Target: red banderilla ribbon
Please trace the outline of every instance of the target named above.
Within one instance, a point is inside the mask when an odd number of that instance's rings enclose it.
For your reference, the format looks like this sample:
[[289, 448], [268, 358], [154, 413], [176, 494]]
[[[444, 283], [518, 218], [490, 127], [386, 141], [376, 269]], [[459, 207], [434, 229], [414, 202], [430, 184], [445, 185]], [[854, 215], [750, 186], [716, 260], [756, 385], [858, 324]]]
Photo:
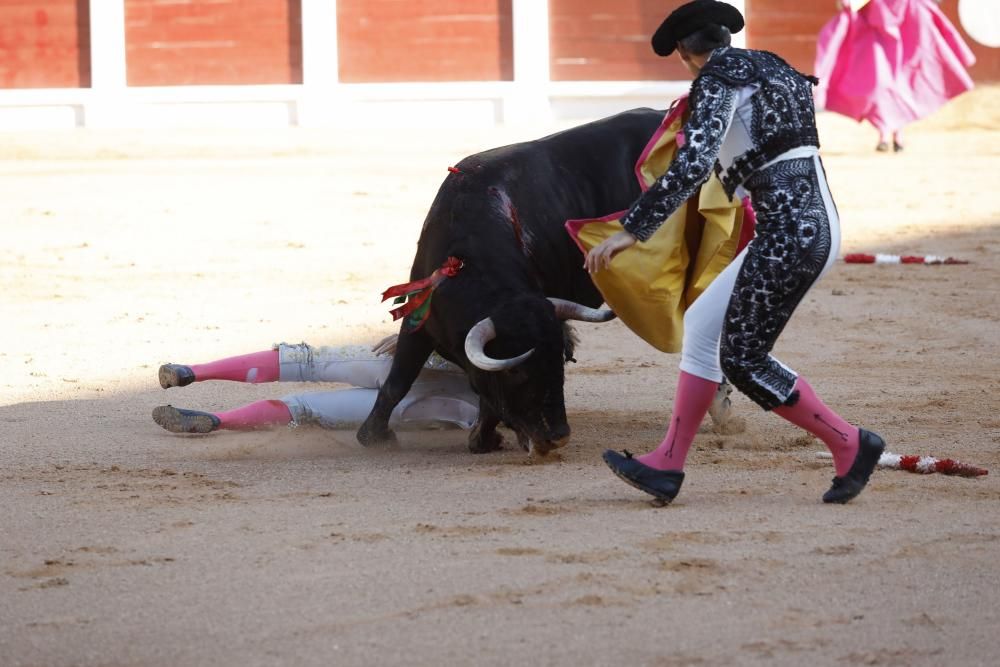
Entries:
[[430, 313], [431, 298], [436, 287], [447, 278], [455, 277], [464, 266], [463, 261], [455, 257], [449, 257], [442, 265], [429, 276], [419, 280], [393, 286], [383, 292], [382, 301], [395, 297], [395, 303], [402, 305], [391, 310], [394, 321], [405, 318], [404, 331], [408, 333], [418, 330], [422, 327]]

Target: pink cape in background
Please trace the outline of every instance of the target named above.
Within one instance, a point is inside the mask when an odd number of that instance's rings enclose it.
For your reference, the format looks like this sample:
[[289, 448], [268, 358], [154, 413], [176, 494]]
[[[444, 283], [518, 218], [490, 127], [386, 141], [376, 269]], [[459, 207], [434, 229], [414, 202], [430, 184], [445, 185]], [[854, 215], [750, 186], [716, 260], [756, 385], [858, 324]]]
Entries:
[[859, 11], [844, 9], [823, 27], [818, 40], [815, 73], [820, 79], [817, 102], [821, 106], [859, 121], [867, 120], [885, 135], [934, 112], [950, 99], [972, 88], [973, 82], [965, 69], [975, 63], [975, 57], [961, 36], [932, 0], [873, 0]]

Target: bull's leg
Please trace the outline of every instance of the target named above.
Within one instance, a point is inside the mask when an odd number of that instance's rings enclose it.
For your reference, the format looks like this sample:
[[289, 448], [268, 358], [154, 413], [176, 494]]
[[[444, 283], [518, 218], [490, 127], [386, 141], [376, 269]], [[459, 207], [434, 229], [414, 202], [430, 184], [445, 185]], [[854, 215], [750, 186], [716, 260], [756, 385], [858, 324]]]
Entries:
[[469, 436], [469, 450], [473, 453], [486, 453], [502, 449], [503, 436], [496, 430], [501, 421], [481, 397], [480, 399], [480, 408], [478, 418]]
[[380, 388], [374, 405], [371, 412], [356, 434], [358, 441], [365, 446], [395, 442], [396, 438], [395, 434], [388, 426], [391, 413], [408, 392], [421, 371], [433, 348], [433, 343], [425, 331], [400, 334], [389, 374]]

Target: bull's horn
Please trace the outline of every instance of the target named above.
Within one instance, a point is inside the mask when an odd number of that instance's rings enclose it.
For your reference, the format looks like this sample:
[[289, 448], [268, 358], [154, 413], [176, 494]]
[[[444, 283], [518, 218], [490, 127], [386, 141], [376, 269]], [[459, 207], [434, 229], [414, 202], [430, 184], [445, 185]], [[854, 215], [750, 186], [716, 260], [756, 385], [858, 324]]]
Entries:
[[562, 320], [576, 320], [594, 323], [601, 323], [609, 321], [615, 318], [615, 313], [609, 309], [594, 309], [575, 302], [552, 297], [548, 297], [555, 307], [557, 317]]
[[466, 355], [470, 362], [478, 368], [487, 371], [499, 371], [511, 368], [524, 362], [534, 352], [534, 348], [516, 357], [509, 359], [495, 359], [487, 355], [484, 350], [485, 344], [497, 337], [495, 326], [491, 318], [486, 318], [477, 323], [468, 333], [465, 342], [465, 349]]

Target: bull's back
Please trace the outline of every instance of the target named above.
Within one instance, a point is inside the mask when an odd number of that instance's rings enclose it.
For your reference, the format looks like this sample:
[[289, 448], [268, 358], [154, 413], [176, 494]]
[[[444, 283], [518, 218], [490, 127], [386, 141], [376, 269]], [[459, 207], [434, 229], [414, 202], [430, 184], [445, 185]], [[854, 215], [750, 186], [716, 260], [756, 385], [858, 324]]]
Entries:
[[626, 209], [642, 194], [634, 168], [644, 149], [663, 119], [663, 112], [646, 109], [637, 109], [570, 129], [535, 141], [513, 146], [503, 159], [522, 168], [496, 173], [496, 178], [503, 179], [512, 200], [517, 202], [521, 224], [532, 237], [533, 272], [548, 296], [557, 296], [593, 306], [599, 305], [603, 300], [582, 265], [580, 252], [565, 230], [565, 221], [572, 219], [594, 219]]
[[648, 109], [635, 109], [617, 115], [580, 126], [537, 140], [535, 144], [558, 165], [563, 173], [571, 174], [582, 181], [598, 178], [603, 182], [619, 182], [639, 187], [633, 170], [643, 150], [661, 123], [665, 112]]
[[641, 192], [634, 171], [635, 164], [662, 120], [664, 112], [650, 109], [637, 109], [579, 126], [536, 140], [512, 145], [484, 152], [468, 158], [473, 163], [493, 167], [492, 180], [503, 181], [515, 196], [521, 197], [521, 205], [543, 198], [557, 208], [561, 202], [564, 208], [551, 213], [565, 218], [600, 216], [628, 207]]
[[578, 252], [564, 229], [565, 220], [576, 218], [595, 218], [628, 208], [641, 193], [633, 167], [662, 120], [664, 112], [650, 109], [635, 109], [534, 140], [483, 151], [463, 159], [442, 184], [428, 214], [412, 273], [419, 278], [438, 267], [442, 257], [455, 252], [456, 239], [463, 238], [459, 250], [472, 246], [488, 247], [497, 260], [515, 250], [510, 225], [496, 218], [506, 209], [497, 205], [501, 191], [517, 219], [517, 223], [531, 239], [536, 270], [550, 295], [601, 303], [586, 273], [571, 277], [566, 274], [580, 268]]

